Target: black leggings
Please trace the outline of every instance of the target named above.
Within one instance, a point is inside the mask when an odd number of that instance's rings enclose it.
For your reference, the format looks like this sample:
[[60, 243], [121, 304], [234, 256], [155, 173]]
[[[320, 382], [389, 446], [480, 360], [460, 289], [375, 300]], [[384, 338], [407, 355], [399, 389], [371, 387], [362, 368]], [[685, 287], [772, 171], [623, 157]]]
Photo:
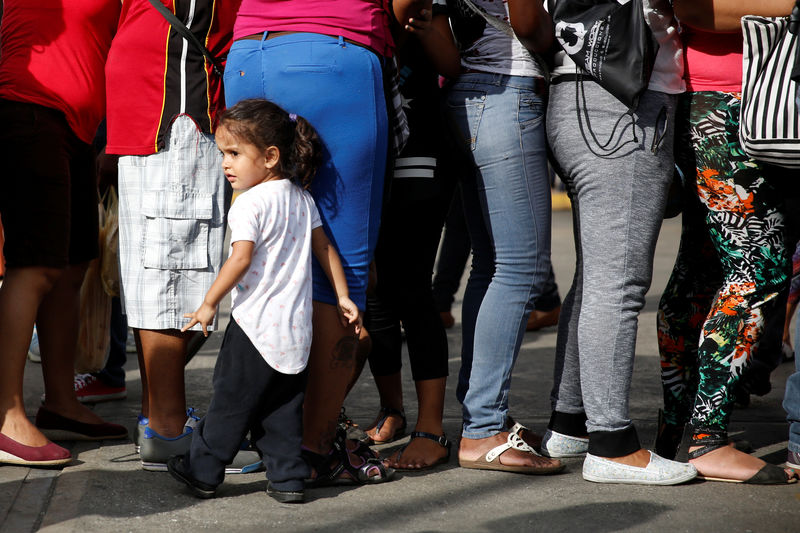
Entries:
[[[374, 376], [385, 376], [400, 372], [402, 341], [400, 332], [401, 322], [405, 331], [413, 379], [417, 381], [441, 378], [448, 376], [448, 348], [446, 334], [433, 298], [431, 282], [433, 267], [443, 224], [454, 190], [454, 180], [437, 170], [433, 175], [420, 176], [434, 170], [429, 167], [420, 169], [416, 177], [399, 177], [414, 175], [414, 171], [396, 172], [391, 184], [391, 194], [384, 211], [375, 258], [377, 281], [376, 291], [368, 296], [365, 325], [372, 339], [372, 350], [369, 357], [370, 368]], [[398, 170], [409, 160], [404, 153], [397, 163]], [[420, 159], [414, 158], [413, 163], [419, 163]]]

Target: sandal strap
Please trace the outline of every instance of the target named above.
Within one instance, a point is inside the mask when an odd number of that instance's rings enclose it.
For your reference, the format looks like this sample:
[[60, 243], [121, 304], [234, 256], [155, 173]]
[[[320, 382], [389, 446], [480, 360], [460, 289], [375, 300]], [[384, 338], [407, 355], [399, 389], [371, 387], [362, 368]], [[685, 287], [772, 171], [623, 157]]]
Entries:
[[446, 435], [438, 435], [426, 432], [418, 431], [414, 431], [410, 433], [410, 439], [419, 438], [423, 438], [431, 440], [435, 442], [449, 451], [452, 445], [450, 441], [446, 438]]
[[521, 438], [521, 432], [529, 429], [525, 426], [517, 422], [515, 422], [511, 428], [508, 429], [509, 433], [512, 433], [520, 436]]
[[376, 425], [376, 434], [380, 432], [384, 424], [389, 416], [393, 415], [401, 417], [403, 422], [401, 427], [404, 427], [406, 424], [406, 417], [403, 409], [399, 410], [391, 407], [382, 406], [379, 411], [382, 416]]
[[729, 444], [728, 436], [726, 432], [700, 429], [696, 429], [692, 437], [691, 446], [701, 446], [699, 449], [687, 452], [689, 460], [698, 458], [704, 455]]
[[345, 468], [340, 461], [335, 467], [331, 468], [330, 463], [331, 458], [330, 454], [326, 455], [319, 454], [304, 447], [301, 447], [301, 454], [303, 458], [316, 472], [317, 476], [310, 482], [315, 485], [325, 485], [333, 483], [340, 475]]
[[501, 454], [510, 449], [514, 449], [525, 452], [538, 456], [541, 456], [516, 433], [509, 433], [508, 437], [506, 442], [488, 451], [485, 456], [486, 462], [491, 462], [498, 458]]

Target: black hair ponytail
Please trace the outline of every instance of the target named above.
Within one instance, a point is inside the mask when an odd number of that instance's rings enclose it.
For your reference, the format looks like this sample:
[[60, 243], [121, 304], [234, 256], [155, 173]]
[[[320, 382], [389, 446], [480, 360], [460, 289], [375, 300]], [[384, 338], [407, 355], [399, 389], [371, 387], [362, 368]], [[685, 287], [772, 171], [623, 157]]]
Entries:
[[320, 139], [313, 127], [305, 118], [287, 112], [278, 105], [263, 99], [246, 99], [225, 110], [219, 117], [219, 126], [227, 129], [233, 136], [264, 150], [271, 146], [276, 146], [281, 154], [277, 170], [281, 176], [291, 180], [303, 189], [309, 189], [316, 171], [321, 164], [322, 154]]
[[292, 166], [292, 175], [296, 183], [304, 189], [309, 189], [315, 174], [321, 163], [321, 143], [318, 134], [310, 123], [304, 118], [300, 116], [293, 116], [295, 125], [294, 139], [289, 159]]

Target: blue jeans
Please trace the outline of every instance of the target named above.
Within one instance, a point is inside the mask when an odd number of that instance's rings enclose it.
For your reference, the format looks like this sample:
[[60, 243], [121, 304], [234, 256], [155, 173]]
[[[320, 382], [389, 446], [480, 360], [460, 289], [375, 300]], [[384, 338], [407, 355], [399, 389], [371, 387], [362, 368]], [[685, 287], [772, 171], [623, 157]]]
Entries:
[[783, 403], [783, 407], [787, 414], [787, 419], [790, 424], [788, 447], [789, 451], [800, 453], [800, 320], [798, 320], [796, 327], [794, 339], [795, 357], [795, 367], [796, 371], [786, 381], [784, 397]]
[[[228, 57], [224, 78], [227, 106], [246, 98], [265, 98], [307, 119], [317, 131], [323, 144], [323, 161], [315, 176], [311, 192], [316, 202], [325, 231], [339, 253], [348, 283], [350, 298], [363, 310], [365, 306], [368, 271], [377, 242], [386, 165], [389, 128], [383, 89], [381, 59], [369, 50], [335, 37], [310, 33], [289, 33], [267, 40], [240, 40], [233, 43]], [[312, 258], [313, 300], [334, 305], [339, 300], [316, 258]]]
[[450, 88], [445, 104], [447, 115], [457, 141], [465, 150], [475, 171], [462, 182], [462, 199], [473, 251], [473, 262], [463, 302], [462, 365], [459, 374], [457, 393], [463, 412], [463, 436], [470, 439], [486, 438], [504, 430], [506, 420], [511, 375], [535, 296], [541, 295], [550, 270], [550, 191], [546, 155], [543, 99], [534, 91], [535, 79], [531, 78], [485, 73], [465, 73]]

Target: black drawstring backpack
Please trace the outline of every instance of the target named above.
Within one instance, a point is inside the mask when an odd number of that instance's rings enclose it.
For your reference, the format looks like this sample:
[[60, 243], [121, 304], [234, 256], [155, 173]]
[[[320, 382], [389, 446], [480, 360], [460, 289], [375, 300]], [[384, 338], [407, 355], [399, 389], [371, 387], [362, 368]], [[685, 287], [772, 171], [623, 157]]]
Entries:
[[581, 69], [583, 74], [590, 76], [602, 87], [618, 99], [631, 110], [635, 109], [640, 95], [647, 87], [653, 67], [658, 46], [644, 17], [642, 0], [549, 0], [548, 6], [555, 28], [555, 36], [560, 46]]

